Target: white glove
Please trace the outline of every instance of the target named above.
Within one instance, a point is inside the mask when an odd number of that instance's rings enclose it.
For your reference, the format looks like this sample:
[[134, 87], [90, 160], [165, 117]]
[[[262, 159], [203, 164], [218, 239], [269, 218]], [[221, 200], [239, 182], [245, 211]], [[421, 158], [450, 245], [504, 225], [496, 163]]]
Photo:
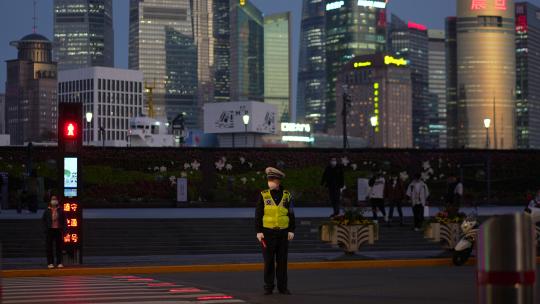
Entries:
[[288, 232], [288, 240], [291, 241], [292, 241], [294, 237], [294, 233], [292, 232]]
[[263, 237], [264, 239], [264, 234], [262, 233], [257, 233], [257, 234], [256, 236], [259, 242], [262, 242]]

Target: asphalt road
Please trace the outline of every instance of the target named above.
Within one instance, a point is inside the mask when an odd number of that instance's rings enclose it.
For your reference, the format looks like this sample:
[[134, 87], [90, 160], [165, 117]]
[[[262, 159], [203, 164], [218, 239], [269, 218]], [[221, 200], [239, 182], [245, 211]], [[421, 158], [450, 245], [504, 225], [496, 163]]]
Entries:
[[[308, 303], [312, 304], [323, 303], [415, 304], [424, 303], [428, 304], [443, 303], [453, 304], [464, 303], [470, 304], [476, 302], [475, 267], [421, 267], [419, 268], [371, 269], [337, 270], [317, 270], [289, 271], [289, 288], [294, 295], [288, 296], [277, 294], [270, 296], [262, 295], [263, 278], [261, 272], [207, 273], [159, 274], [154, 275], [157, 279], [181, 283], [185, 282], [198, 287], [214, 290], [232, 295], [249, 303]], [[540, 295], [540, 289], [537, 284], [537, 294]]]

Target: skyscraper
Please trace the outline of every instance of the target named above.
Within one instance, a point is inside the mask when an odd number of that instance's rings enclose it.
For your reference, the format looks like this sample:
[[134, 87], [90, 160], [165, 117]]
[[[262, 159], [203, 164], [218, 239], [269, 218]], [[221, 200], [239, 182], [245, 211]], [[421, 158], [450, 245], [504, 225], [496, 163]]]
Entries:
[[[378, 53], [379, 54], [358, 56], [345, 65], [338, 75], [336, 91], [340, 98], [345, 91], [351, 98], [350, 105], [347, 110], [347, 132], [349, 136], [363, 138], [369, 143], [370, 147], [389, 148], [411, 148], [413, 144], [412, 129], [412, 92], [411, 73], [406, 60], [402, 58], [396, 58], [386, 54]], [[339, 135], [343, 132], [343, 102], [338, 102], [336, 106], [337, 110], [337, 122], [336, 127]], [[376, 120], [376, 126], [372, 126], [372, 119]]]
[[214, 60], [213, 78], [214, 82], [214, 100], [218, 102], [230, 100], [230, 76], [231, 71], [230, 62], [230, 36], [231, 32], [230, 21], [230, 8], [231, 0], [213, 0], [213, 14], [212, 18], [213, 22]]
[[95, 66], [99, 66], [114, 67], [114, 47], [113, 14], [112, 0], [54, 0], [54, 38], [55, 46], [54, 57], [58, 64], [58, 70], [64, 70]]
[[7, 74], [5, 104], [6, 112], [6, 131], [10, 135], [12, 144], [21, 145], [27, 142], [51, 142], [57, 140], [57, 65], [52, 60], [52, 43], [44, 36], [34, 33], [28, 35], [10, 44], [18, 49], [17, 59], [7, 61]]
[[[515, 88], [516, 82], [514, 0], [458, 0], [457, 39], [457, 60], [458, 116], [457, 120], [459, 145], [469, 148], [479, 148], [512, 149], [516, 147], [515, 100]], [[484, 122], [487, 118], [490, 123], [486, 129]]]
[[[197, 48], [197, 95], [198, 107], [201, 108], [205, 103], [214, 101], [214, 66], [215, 62], [214, 57], [214, 47], [215, 47], [213, 18], [214, 12], [213, 0], [193, 0], [192, 9], [193, 29], [194, 43]], [[201, 122], [199, 122], [202, 127]]]
[[386, 48], [386, 1], [371, 1], [341, 0], [343, 1], [327, 2], [325, 8], [325, 19], [326, 33], [325, 37], [326, 55], [326, 117], [324, 118], [326, 129], [330, 129], [335, 127], [336, 117], [336, 86], [337, 74], [346, 63], [356, 56], [373, 54], [377, 52], [383, 52]]
[[409, 21], [405, 22], [393, 14], [389, 34], [389, 45], [392, 53], [406, 58], [410, 64], [413, 91], [413, 132], [414, 146], [418, 148], [433, 148], [438, 147], [438, 136], [430, 133], [430, 122], [435, 121], [437, 116], [436, 96], [429, 94], [429, 42], [427, 28], [423, 25]]
[[250, 2], [246, 1], [231, 1], [230, 30], [230, 98], [234, 101], [264, 101], [264, 48], [263, 46], [264, 24], [262, 12]]
[[264, 101], [277, 106], [277, 122], [289, 122], [292, 110], [292, 88], [291, 69], [292, 65], [291, 36], [291, 15], [289, 11], [285, 13], [270, 15], [264, 17]]
[[304, 120], [312, 125], [316, 131], [322, 131], [324, 128], [324, 120], [326, 116], [326, 84], [325, 25], [325, 5], [324, 1], [316, 0], [304, 0], [303, 3], [301, 27], [300, 50], [298, 73], [297, 109], [296, 118], [300, 121]]
[[516, 98], [517, 148], [530, 149], [540, 149], [540, 7], [534, 5], [528, 2], [521, 2], [516, 4], [515, 8], [516, 12], [516, 51]]
[[356, 56], [362, 55], [373, 54], [377, 52], [383, 52], [386, 48], [386, 1], [380, 0], [369, 1], [355, 0], [342, 0], [333, 2], [327, 1], [325, 7], [325, 31], [326, 75], [326, 117], [323, 119], [327, 130], [335, 127], [336, 117], [336, 94], [335, 94], [337, 75], [344, 65]]
[[185, 112], [186, 125], [191, 128], [197, 127], [202, 109], [197, 106], [197, 51], [194, 39], [191, 0], [130, 0], [129, 64], [129, 68], [142, 71], [144, 75], [145, 86], [152, 87], [154, 106], [157, 116], [166, 116], [168, 120], [174, 119], [178, 114]]
[[437, 108], [430, 109], [430, 111], [436, 111], [436, 115], [432, 115], [429, 124], [429, 130], [430, 136], [437, 140], [436, 147], [441, 148], [446, 148], [447, 144], [446, 127], [446, 81], [447, 77], [446, 70], [446, 57], [445, 34], [444, 30], [428, 30], [429, 45], [428, 62], [428, 83], [429, 93], [436, 98], [436, 102], [432, 105]]
[[446, 120], [447, 142], [446, 148], [459, 148], [458, 136], [457, 132], [458, 128], [458, 108], [457, 103], [458, 99], [457, 90], [457, 30], [456, 17], [447, 17], [445, 20], [445, 37], [446, 59], [446, 70], [447, 74], [446, 81], [446, 88], [447, 92], [446, 99]]

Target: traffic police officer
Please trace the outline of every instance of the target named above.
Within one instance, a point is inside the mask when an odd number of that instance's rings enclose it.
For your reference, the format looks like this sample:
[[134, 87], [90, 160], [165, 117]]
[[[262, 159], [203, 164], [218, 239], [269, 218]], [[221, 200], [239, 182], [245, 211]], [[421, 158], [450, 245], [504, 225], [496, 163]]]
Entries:
[[261, 192], [260, 198], [257, 204], [255, 218], [257, 238], [263, 247], [263, 253], [265, 265], [264, 267], [265, 295], [272, 295], [274, 287], [274, 277], [277, 276], [277, 283], [278, 291], [282, 294], [290, 295], [287, 285], [287, 268], [288, 242], [294, 238], [295, 220], [292, 197], [290, 193], [282, 187], [281, 182], [286, 175], [277, 169], [270, 167], [265, 170], [268, 181], [268, 189]]

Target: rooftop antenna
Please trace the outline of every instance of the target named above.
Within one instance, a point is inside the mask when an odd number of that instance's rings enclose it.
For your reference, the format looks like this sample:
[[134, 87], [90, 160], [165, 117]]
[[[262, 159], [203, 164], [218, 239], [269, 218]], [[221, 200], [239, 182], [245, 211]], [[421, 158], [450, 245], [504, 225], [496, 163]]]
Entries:
[[36, 13], [37, 1], [35, 0], [33, 2], [33, 33], [36, 33], [37, 27], [37, 17]]

